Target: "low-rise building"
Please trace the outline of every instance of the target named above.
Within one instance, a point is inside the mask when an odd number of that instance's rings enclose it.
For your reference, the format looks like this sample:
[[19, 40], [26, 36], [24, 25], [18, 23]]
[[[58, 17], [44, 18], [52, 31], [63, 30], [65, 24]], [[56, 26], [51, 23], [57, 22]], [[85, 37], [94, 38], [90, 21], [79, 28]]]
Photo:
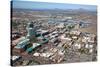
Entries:
[[14, 63], [20, 59], [21, 59], [21, 56], [17, 56], [15, 55], [11, 57], [12, 62]]
[[78, 35], [78, 37], [81, 33], [81, 32], [77, 30], [73, 30], [69, 32], [71, 33], [69, 34], [74, 35]]
[[96, 38], [95, 36], [83, 36], [82, 41], [83, 42], [84, 42], [87, 43], [85, 42], [94, 43]]
[[29, 43], [29, 39], [25, 39], [21, 41], [14, 47], [14, 51], [20, 53], [26, 50], [28, 45], [29, 45], [30, 41]]
[[71, 41], [73, 39], [69, 37], [65, 37], [65, 34], [63, 34], [63, 36], [62, 34], [60, 38], [62, 42], [63, 41], [65, 40], [66, 41]]

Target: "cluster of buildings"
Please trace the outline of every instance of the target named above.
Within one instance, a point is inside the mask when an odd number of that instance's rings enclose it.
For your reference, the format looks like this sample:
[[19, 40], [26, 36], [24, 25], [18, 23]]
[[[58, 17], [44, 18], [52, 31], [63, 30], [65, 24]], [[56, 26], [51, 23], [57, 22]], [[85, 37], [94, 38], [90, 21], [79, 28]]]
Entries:
[[[13, 33], [12, 36], [12, 42], [11, 46], [12, 50], [12, 55], [11, 59], [13, 62], [14, 63], [18, 61], [19, 59], [23, 58], [23, 59], [28, 56], [28, 55], [32, 56], [29, 58], [34, 58], [33, 60], [31, 59], [32, 61], [34, 60], [41, 64], [43, 63], [44, 64], [48, 62], [48, 64], [53, 63], [62, 63], [65, 57], [66, 57], [65, 55], [66, 51], [65, 50], [69, 48], [70, 48], [74, 51], [76, 51], [80, 53], [83, 53], [90, 54], [94, 52], [94, 48], [96, 47], [96, 35], [89, 33], [81, 32], [76, 28], [82, 27], [83, 23], [80, 25], [81, 24], [66, 23], [68, 24], [64, 23], [58, 23], [54, 25], [56, 26], [52, 26], [52, 25], [54, 24], [47, 25], [49, 28], [51, 25], [52, 27], [49, 29], [45, 29], [43, 28], [47, 26], [40, 25], [36, 25], [39, 26], [39, 27], [36, 27], [32, 24], [35, 22], [30, 22], [32, 23], [28, 23], [26, 27], [27, 32], [26, 36], [22, 36], [21, 34], [17, 33]], [[70, 21], [72, 18], [69, 17]], [[40, 26], [42, 27], [40, 28], [39, 28]], [[27, 64], [22, 64], [25, 65]], [[23, 57], [24, 55], [25, 57]], [[37, 59], [38, 58], [40, 59]], [[42, 62], [43, 61], [45, 62]]]
[[37, 52], [32, 55], [38, 57], [43, 57], [48, 59], [49, 62], [50, 60], [55, 63], [59, 63], [64, 59], [64, 55], [65, 51], [57, 48], [52, 48], [50, 49], [44, 53], [41, 53]]

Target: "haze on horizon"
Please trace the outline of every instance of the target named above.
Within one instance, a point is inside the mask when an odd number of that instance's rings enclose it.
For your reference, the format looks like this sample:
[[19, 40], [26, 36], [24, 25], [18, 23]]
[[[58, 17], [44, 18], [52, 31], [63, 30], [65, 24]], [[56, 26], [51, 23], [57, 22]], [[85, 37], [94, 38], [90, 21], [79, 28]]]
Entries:
[[97, 6], [95, 5], [85, 5], [75, 4], [61, 3], [53, 3], [43, 2], [39, 2], [27, 1], [13, 0], [12, 2], [12, 6], [13, 8], [17, 8], [30, 9], [83, 9], [93, 11], [97, 11]]

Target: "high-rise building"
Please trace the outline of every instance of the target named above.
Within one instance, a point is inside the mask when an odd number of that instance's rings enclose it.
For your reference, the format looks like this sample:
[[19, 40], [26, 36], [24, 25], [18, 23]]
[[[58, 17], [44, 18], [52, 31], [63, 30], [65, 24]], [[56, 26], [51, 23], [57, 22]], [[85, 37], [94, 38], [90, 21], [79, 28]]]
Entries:
[[36, 36], [36, 31], [32, 22], [30, 23], [28, 23], [26, 28], [27, 32], [27, 36], [26, 37], [30, 39], [32, 36]]

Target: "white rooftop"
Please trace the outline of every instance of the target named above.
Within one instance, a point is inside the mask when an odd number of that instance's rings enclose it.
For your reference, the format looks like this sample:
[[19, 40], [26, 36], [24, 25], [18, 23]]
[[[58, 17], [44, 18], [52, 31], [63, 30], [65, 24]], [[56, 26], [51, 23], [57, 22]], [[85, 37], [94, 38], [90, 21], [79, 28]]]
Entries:
[[19, 56], [12, 56], [12, 60], [16, 60], [17, 59], [21, 57]]

